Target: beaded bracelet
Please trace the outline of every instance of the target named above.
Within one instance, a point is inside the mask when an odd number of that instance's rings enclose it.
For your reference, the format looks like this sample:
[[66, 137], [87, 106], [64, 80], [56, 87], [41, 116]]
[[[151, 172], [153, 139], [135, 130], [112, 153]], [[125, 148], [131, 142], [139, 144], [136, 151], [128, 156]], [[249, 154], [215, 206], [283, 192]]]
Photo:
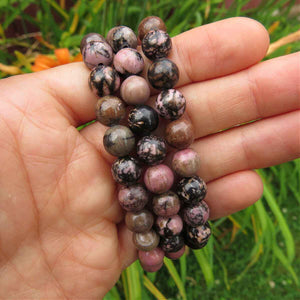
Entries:
[[[138, 251], [139, 259], [144, 270], [151, 272], [157, 271], [162, 267], [164, 255], [172, 259], [179, 259], [185, 251], [185, 245], [195, 249], [200, 249], [206, 245], [211, 234], [210, 226], [207, 221], [209, 217], [209, 207], [204, 200], [207, 190], [205, 182], [196, 175], [199, 168], [200, 160], [198, 154], [189, 147], [194, 141], [194, 131], [191, 123], [183, 117], [186, 106], [186, 100], [180, 91], [173, 89], [179, 79], [179, 70], [175, 63], [166, 58], [171, 51], [172, 43], [163, 21], [159, 17], [151, 16], [142, 20], [138, 28], [138, 38], [129, 27], [119, 26], [112, 28], [108, 33], [106, 39], [98, 33], [87, 34], [81, 41], [80, 49], [86, 66], [91, 70], [88, 83], [92, 91], [100, 98], [96, 105], [96, 120], [109, 127], [104, 134], [103, 143], [106, 151], [117, 158], [112, 166], [112, 176], [120, 186], [118, 193], [118, 201], [126, 213], [125, 222], [129, 230], [133, 231], [133, 241]], [[164, 138], [152, 134], [158, 127], [160, 117], [170, 121], [165, 128]], [[144, 57], [135, 49], [141, 44], [143, 54], [152, 62], [147, 71], [147, 80], [140, 76], [144, 68]], [[156, 98], [155, 109], [145, 104], [150, 99], [150, 86], [161, 91]], [[161, 163], [166, 159], [167, 147], [177, 149], [171, 160], [170, 166]], [[127, 106], [136, 106], [131, 109], [125, 123]]]

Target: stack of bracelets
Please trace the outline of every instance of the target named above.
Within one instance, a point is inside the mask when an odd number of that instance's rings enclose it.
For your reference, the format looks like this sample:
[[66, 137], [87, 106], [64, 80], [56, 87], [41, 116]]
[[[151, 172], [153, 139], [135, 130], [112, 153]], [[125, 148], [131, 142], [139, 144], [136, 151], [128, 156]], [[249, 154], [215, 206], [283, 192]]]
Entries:
[[[163, 21], [157, 17], [151, 16], [143, 19], [138, 28], [138, 38], [130, 27], [120, 26], [112, 28], [108, 33], [106, 39], [98, 33], [87, 34], [82, 41], [80, 47], [85, 65], [92, 70], [89, 77], [89, 87], [100, 98], [96, 105], [96, 120], [108, 127], [102, 140], [106, 151], [117, 158], [112, 165], [112, 176], [120, 186], [118, 193], [118, 201], [126, 212], [125, 223], [133, 233], [133, 242], [138, 250], [139, 259], [144, 270], [151, 272], [159, 270], [163, 264], [163, 258], [177, 259], [183, 255], [186, 245], [194, 249], [200, 249], [206, 245], [211, 233], [208, 221], [209, 209], [204, 199], [207, 190], [205, 182], [196, 175], [200, 164], [198, 153], [188, 147], [194, 142], [194, 131], [191, 123], [184, 116], [186, 101], [181, 91], [173, 89], [179, 78], [179, 70], [175, 63], [166, 58], [171, 51], [172, 43]], [[152, 134], [158, 127], [160, 117], [170, 121], [166, 126], [163, 138]], [[140, 76], [144, 68], [144, 58], [136, 49], [140, 43], [144, 55], [152, 62], [147, 69], [147, 80]], [[150, 85], [155, 89], [160, 91], [155, 102], [155, 109], [145, 104], [150, 99]], [[177, 150], [168, 164], [162, 164], [167, 154], [167, 143], [170, 149]], [[131, 109], [127, 115], [127, 104]]]

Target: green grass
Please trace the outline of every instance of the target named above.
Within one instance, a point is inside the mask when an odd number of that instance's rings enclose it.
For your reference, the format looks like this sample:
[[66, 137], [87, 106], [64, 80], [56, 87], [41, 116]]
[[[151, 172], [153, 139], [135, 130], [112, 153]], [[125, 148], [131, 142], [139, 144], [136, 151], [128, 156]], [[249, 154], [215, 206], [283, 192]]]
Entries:
[[[178, 261], [165, 260], [165, 265], [160, 272], [145, 274], [137, 261], [124, 272], [119, 281], [104, 299], [108, 300], [129, 299], [161, 299], [161, 295], [169, 299], [299, 299], [300, 254], [300, 188], [300, 159], [292, 162], [258, 171], [264, 181], [265, 191], [262, 199], [253, 206], [231, 216], [212, 222], [214, 237], [203, 250], [190, 252]], [[37, 53], [54, 53], [42, 44], [35, 44], [33, 39], [29, 37], [29, 24], [35, 25], [45, 40], [56, 47], [68, 47], [73, 55], [78, 53], [80, 40], [85, 33], [96, 31], [105, 35], [111, 27], [121, 24], [127, 25], [136, 30], [140, 20], [148, 15], [157, 15], [164, 19], [171, 37], [191, 28], [226, 18], [237, 16], [246, 16], [258, 20], [267, 28], [278, 22], [278, 26], [270, 35], [271, 43], [299, 29], [299, 21], [290, 9], [294, 1], [271, 0], [254, 9], [241, 10], [248, 1], [239, 0], [227, 10], [221, 0], [199, 1], [195, 0], [177, 1], [172, 0], [154, 1], [126, 0], [113, 1], [77, 0], [70, 9], [65, 9], [59, 5], [59, 1], [49, 0], [33, 1], [29, 0], [17, 1], [0, 0], [0, 20], [4, 20], [0, 25], [0, 62], [9, 65], [17, 65], [24, 73], [29, 71], [29, 63]], [[284, 46], [272, 53], [267, 59], [275, 57], [300, 50], [300, 41]], [[6, 30], [17, 20], [21, 21], [25, 37], [6, 37]], [[35, 17], [24, 13], [24, 8], [36, 3], [39, 9]], [[0, 72], [0, 78], [8, 75]]]

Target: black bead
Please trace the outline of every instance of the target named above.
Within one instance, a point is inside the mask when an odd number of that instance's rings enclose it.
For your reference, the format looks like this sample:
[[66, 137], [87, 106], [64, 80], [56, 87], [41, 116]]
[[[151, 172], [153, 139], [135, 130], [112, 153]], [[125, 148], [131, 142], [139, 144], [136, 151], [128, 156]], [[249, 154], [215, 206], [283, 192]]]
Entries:
[[159, 121], [158, 113], [152, 108], [150, 106], [144, 105], [140, 105], [142, 106], [138, 106], [131, 111], [128, 118], [128, 123], [130, 128], [134, 133], [144, 135], [148, 135], [148, 134], [156, 129], [158, 125]]
[[208, 222], [207, 222], [203, 225], [201, 225], [197, 227], [193, 227], [186, 225], [183, 232], [184, 232], [184, 241], [186, 245], [193, 249], [200, 249], [204, 247], [207, 243], [211, 235], [211, 228]]
[[180, 250], [184, 245], [184, 240], [182, 236], [180, 235], [174, 235], [176, 236], [172, 236], [160, 239], [160, 246], [162, 249], [164, 251], [168, 253], [172, 252], [176, 252]]
[[205, 183], [201, 178], [197, 176], [192, 176], [194, 177], [186, 177], [180, 180], [178, 184], [177, 193], [181, 200], [187, 205], [193, 205], [198, 203], [204, 199], [206, 195], [207, 191], [207, 188]]

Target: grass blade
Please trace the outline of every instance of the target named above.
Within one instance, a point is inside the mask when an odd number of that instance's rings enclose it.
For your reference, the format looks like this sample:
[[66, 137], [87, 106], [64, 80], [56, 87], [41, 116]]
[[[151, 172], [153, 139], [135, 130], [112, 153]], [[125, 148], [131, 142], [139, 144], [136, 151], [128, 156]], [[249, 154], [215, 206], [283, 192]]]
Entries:
[[143, 278], [143, 283], [144, 285], [155, 298], [159, 300], [167, 300], [167, 299], [156, 287], [145, 274]]
[[129, 266], [126, 270], [127, 280], [128, 288], [129, 300], [138, 300], [142, 299], [141, 284], [139, 271], [138, 266], [138, 261], [135, 261], [134, 263]]

